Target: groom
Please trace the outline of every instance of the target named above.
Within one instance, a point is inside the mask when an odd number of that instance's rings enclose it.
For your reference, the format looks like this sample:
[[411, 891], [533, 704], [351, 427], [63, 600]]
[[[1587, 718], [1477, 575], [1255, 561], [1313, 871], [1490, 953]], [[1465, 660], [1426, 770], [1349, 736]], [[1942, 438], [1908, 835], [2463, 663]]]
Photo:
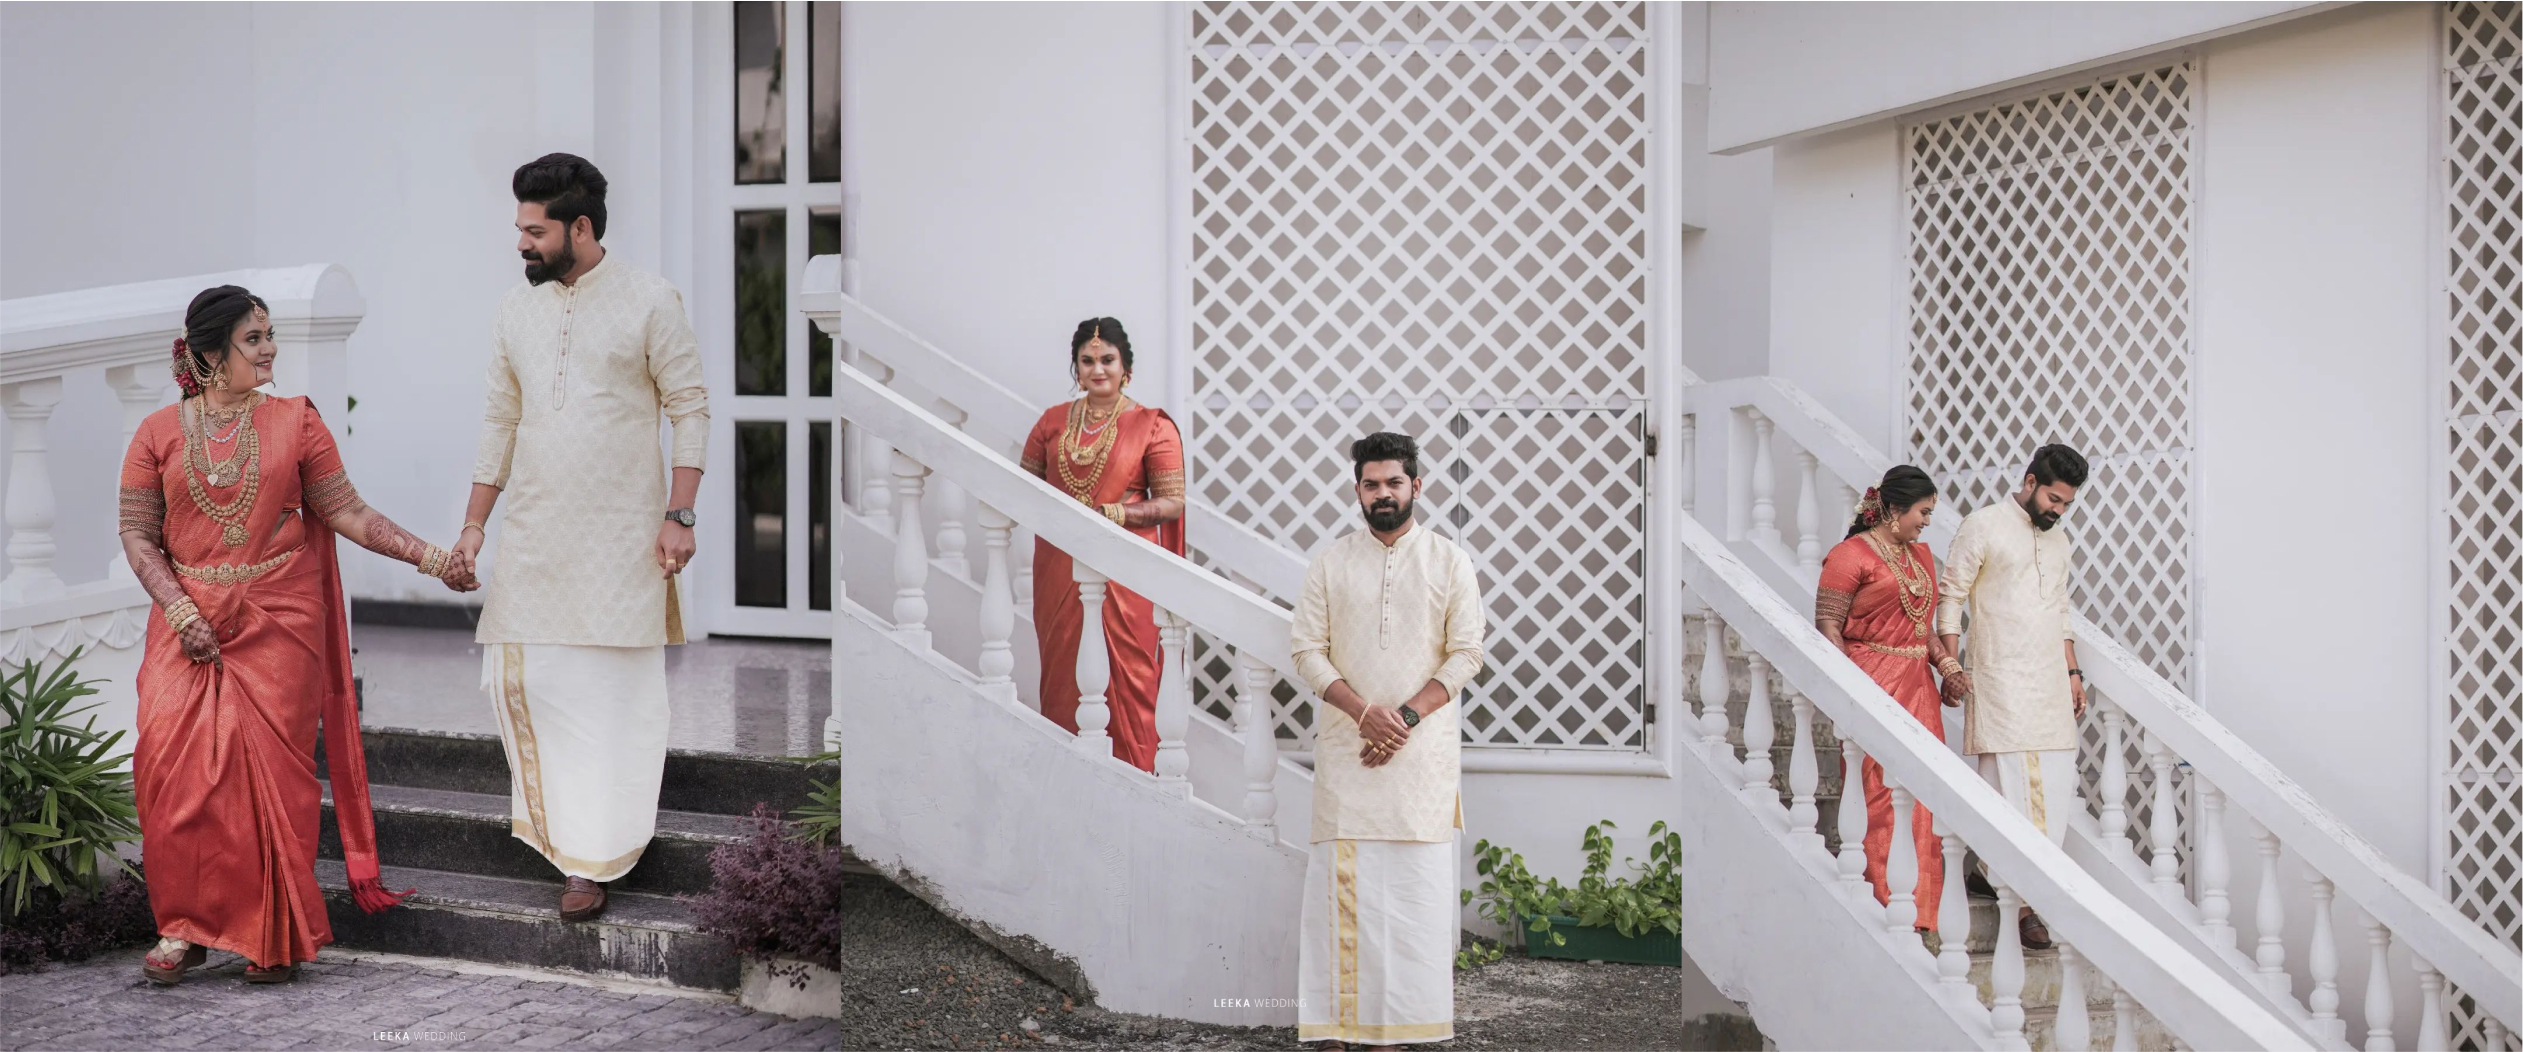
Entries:
[[[678, 293], [667, 281], [610, 259], [604, 247], [606, 180], [592, 163], [556, 152], [520, 167], [511, 180], [526, 283], [511, 289], [498, 307], [484, 424], [460, 550], [469, 561], [483, 548], [486, 520], [504, 492], [511, 495], [477, 637], [484, 651], [483, 684], [497, 713], [512, 774], [512, 833], [548, 859], [566, 878], [559, 911], [569, 922], [594, 918], [607, 904], [604, 885], [633, 868], [653, 835], [669, 725], [663, 645], [683, 642], [673, 581], [695, 552], [692, 528], [709, 424], [702, 363]], [[673, 425], [671, 490], [657, 440], [661, 415]]]

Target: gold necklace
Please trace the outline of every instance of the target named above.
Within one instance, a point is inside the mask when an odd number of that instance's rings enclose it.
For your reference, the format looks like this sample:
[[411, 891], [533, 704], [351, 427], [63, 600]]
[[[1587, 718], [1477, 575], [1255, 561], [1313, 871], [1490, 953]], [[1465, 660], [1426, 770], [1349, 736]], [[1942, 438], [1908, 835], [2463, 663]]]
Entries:
[[[198, 509], [222, 527], [222, 541], [228, 547], [242, 547], [250, 538], [246, 525], [259, 492], [259, 433], [253, 423], [253, 411], [263, 399], [257, 391], [238, 409], [237, 446], [228, 458], [214, 462], [208, 456], [207, 418], [212, 415], [206, 406], [188, 399], [184, 414], [185, 464], [188, 493]], [[243, 487], [234, 501], [222, 503], [213, 499], [205, 486], [226, 486], [242, 480]]]
[[1864, 534], [1873, 550], [1892, 572], [1896, 586], [1896, 596], [1903, 612], [1913, 625], [1915, 638], [1926, 638], [1928, 619], [1934, 604], [1930, 601], [1931, 583], [1925, 570], [1909, 546], [1885, 538], [1872, 529]]
[[1125, 403], [1117, 403], [1103, 425], [1095, 432], [1087, 431], [1086, 423], [1091, 414], [1082, 398], [1072, 403], [1054, 459], [1056, 472], [1063, 487], [1075, 499], [1092, 505], [1092, 494], [1118, 438], [1119, 429], [1112, 425]]

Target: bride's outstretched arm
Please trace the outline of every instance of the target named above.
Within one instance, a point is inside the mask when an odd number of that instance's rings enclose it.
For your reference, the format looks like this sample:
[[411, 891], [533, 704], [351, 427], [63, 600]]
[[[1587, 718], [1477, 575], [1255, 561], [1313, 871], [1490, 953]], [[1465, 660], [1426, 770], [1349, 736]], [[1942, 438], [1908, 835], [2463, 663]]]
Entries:
[[428, 570], [432, 558], [438, 563], [436, 575], [457, 591], [469, 591], [479, 586], [465, 565], [445, 551], [421, 540], [363, 502], [358, 496], [345, 471], [337, 471], [307, 488], [306, 506], [336, 532], [369, 551]]

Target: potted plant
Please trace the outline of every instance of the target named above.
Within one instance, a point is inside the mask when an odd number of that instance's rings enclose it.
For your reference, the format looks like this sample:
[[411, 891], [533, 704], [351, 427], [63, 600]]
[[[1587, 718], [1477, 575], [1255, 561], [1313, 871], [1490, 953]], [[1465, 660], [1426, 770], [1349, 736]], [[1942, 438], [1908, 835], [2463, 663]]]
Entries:
[[[1574, 889], [1556, 880], [1537, 881], [1516, 852], [1484, 840], [1476, 843], [1476, 872], [1483, 878], [1476, 896], [1482, 899], [1481, 914], [1511, 931], [1521, 929], [1530, 956], [1678, 966], [1680, 962], [1680, 837], [1660, 821], [1652, 825], [1648, 862], [1642, 865], [1634, 857], [1623, 861], [1637, 876], [1610, 877], [1614, 824], [1607, 819], [1588, 826], [1584, 833], [1585, 871]], [[1477, 893], [1467, 889], [1461, 895], [1468, 904]]]
[[[794, 812], [790, 823], [764, 805], [752, 812], [753, 833], [746, 841], [717, 848], [712, 855], [712, 886], [707, 893], [689, 898], [701, 931], [728, 941], [743, 961], [740, 1002], [750, 1008], [792, 1016], [831, 1016], [839, 1010], [841, 985], [836, 970], [842, 959], [841, 903], [849, 857], [829, 840], [839, 827], [837, 774], [831, 782], [816, 781], [810, 803]], [[810, 758], [816, 763], [838, 760], [835, 753]]]

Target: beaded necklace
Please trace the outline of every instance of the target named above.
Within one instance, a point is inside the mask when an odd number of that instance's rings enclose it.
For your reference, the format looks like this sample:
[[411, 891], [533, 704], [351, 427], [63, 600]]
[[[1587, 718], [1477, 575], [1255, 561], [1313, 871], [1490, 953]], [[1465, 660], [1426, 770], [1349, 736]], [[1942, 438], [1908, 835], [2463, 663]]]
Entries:
[[[262, 404], [263, 394], [254, 391], [235, 412], [237, 418], [234, 429], [237, 445], [228, 457], [214, 462], [209, 456], [208, 418], [229, 414], [208, 409], [200, 397], [185, 399], [183, 412], [184, 464], [188, 493], [198, 509], [222, 527], [222, 542], [229, 547], [242, 547], [250, 538], [246, 524], [260, 490], [259, 433], [253, 423], [254, 410]], [[224, 503], [213, 500], [204, 483], [210, 486], [225, 486], [242, 482], [242, 488], [235, 500]]]
[[1914, 637], [1923, 639], [1928, 636], [1928, 623], [1933, 605], [1929, 598], [1932, 583], [1926, 570], [1909, 546], [1886, 540], [1875, 530], [1869, 529], [1864, 534], [1870, 546], [1893, 573], [1898, 601], [1904, 614], [1914, 625]]

